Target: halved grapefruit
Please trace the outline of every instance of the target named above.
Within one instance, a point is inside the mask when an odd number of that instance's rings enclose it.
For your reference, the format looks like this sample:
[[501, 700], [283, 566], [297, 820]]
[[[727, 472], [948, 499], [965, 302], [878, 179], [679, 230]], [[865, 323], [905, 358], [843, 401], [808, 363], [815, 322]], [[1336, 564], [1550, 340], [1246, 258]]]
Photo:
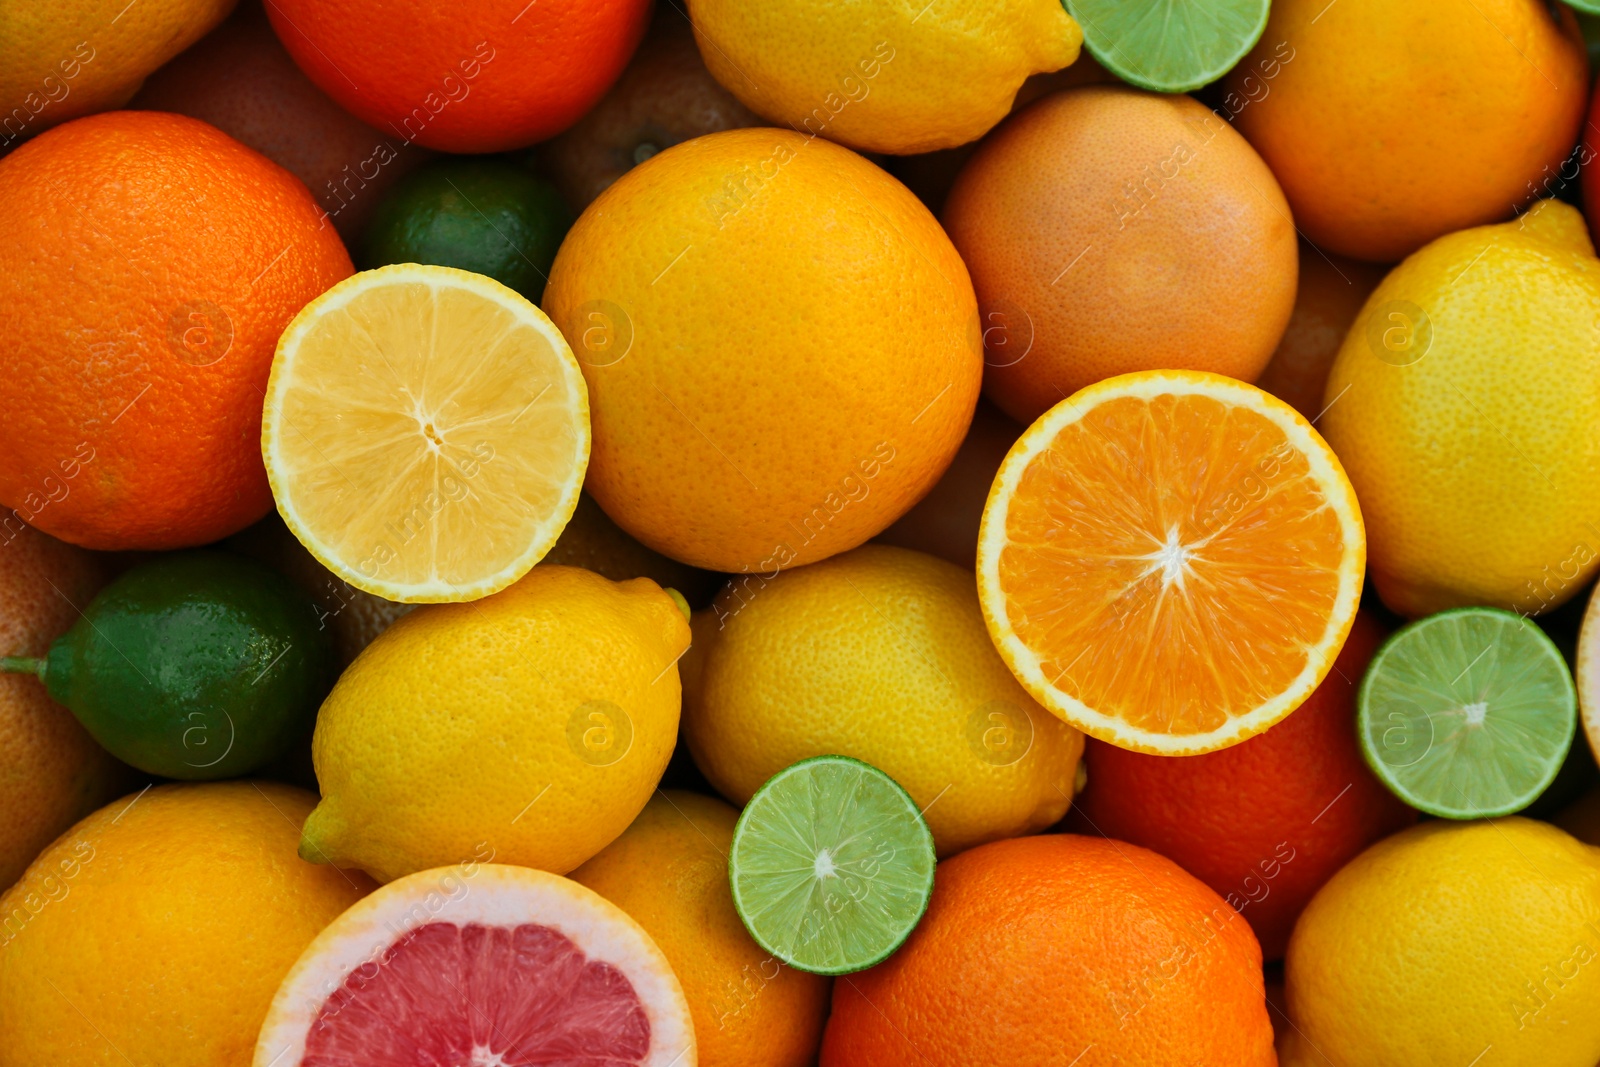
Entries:
[[1355, 494], [1337, 458], [1308, 422], [1288, 405], [1254, 387], [1220, 375], [1182, 371], [1152, 371], [1113, 377], [1078, 392], [1041, 416], [1010, 450], [996, 478], [983, 516], [977, 562], [980, 597], [991, 635], [1012, 671], [1038, 702], [1090, 735], [1124, 748], [1166, 755], [1197, 754], [1226, 747], [1261, 732], [1294, 710], [1328, 673], [1352, 623], [1364, 581], [1365, 535]]
[[516, 1067], [563, 1064], [581, 1067], [695, 1067], [697, 1058], [690, 1012], [678, 980], [653, 940], [625, 913], [585, 887], [547, 872], [506, 865], [468, 863], [415, 873], [387, 884], [343, 913], [308, 946], [278, 990], [258, 1039], [253, 1067], [396, 1067], [435, 1064], [453, 1067]]

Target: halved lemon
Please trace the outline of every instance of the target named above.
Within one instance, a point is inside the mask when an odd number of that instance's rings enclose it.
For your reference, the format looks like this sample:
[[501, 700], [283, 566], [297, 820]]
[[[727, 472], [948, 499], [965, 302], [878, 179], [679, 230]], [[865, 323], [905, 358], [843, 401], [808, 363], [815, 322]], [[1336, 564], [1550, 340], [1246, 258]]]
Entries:
[[980, 596], [991, 635], [1012, 671], [1039, 703], [1092, 736], [1127, 749], [1173, 755], [1212, 752], [1258, 734], [1293, 711], [1325, 677], [1349, 632], [1359, 601], [1365, 565], [1365, 534], [1354, 491], [1332, 450], [1296, 410], [1255, 387], [1213, 373], [1153, 371], [1113, 377], [1080, 391], [1042, 415], [1010, 450], [997, 475], [983, 515], [977, 563]]
[[264, 403], [261, 447], [276, 504], [290, 530], [323, 565], [361, 590], [402, 603], [478, 600], [511, 584], [533, 567], [553, 545], [576, 507], [590, 452], [589, 410], [584, 379], [567, 342], [543, 312], [517, 293], [487, 277], [448, 267], [400, 264], [355, 274], [312, 301], [292, 320], [278, 343]]

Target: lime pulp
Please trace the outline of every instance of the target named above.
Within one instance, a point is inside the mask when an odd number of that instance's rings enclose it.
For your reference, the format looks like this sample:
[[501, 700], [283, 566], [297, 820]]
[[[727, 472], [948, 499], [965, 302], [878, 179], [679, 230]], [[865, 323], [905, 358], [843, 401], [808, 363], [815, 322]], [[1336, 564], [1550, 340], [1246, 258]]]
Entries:
[[1569, 750], [1576, 727], [1576, 693], [1571, 673], [1554, 643], [1531, 621], [1501, 609], [1473, 607], [1450, 610], [1413, 622], [1393, 635], [1372, 659], [1358, 693], [1357, 731], [1366, 761], [1378, 777], [1405, 803], [1436, 816], [1460, 819], [1500, 816], [1519, 811], [1534, 801], [1556, 776]]
[[737, 822], [728, 861], [734, 906], [754, 940], [781, 961], [803, 971], [834, 975], [866, 969], [887, 957], [909, 936], [927, 907], [932, 891], [936, 858], [931, 833], [911, 797], [887, 774], [859, 760], [829, 755], [801, 761], [772, 776], [752, 797]]
[[1265, 27], [1270, 7], [1269, 0], [1065, 0], [1067, 9], [1082, 29], [1085, 45], [1099, 63], [1128, 83], [1157, 92], [1182, 93], [1207, 85], [1230, 71], [1254, 46]]

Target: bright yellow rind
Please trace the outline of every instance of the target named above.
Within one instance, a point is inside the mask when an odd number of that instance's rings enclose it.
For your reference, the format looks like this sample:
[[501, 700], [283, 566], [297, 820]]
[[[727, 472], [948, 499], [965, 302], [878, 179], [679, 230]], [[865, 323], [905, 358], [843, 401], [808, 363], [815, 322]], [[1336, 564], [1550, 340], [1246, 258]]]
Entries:
[[[1286, 404], [1252, 386], [1219, 375], [1185, 371], [1151, 371], [1113, 377], [1078, 392], [1040, 417], [1010, 450], [997, 475], [985, 508], [978, 547], [977, 574], [980, 596], [989, 632], [1007, 665], [1033, 698], [1064, 720], [1098, 739], [1132, 750], [1169, 755], [1195, 754], [1225, 748], [1263, 731], [1296, 709], [1325, 677], [1346, 637], [1359, 603], [1365, 565], [1366, 543], [1358, 502], [1335, 456], [1306, 420]], [[1339, 564], [1337, 593], [1320, 639], [1306, 650], [1306, 663], [1286, 688], [1245, 714], [1232, 716], [1221, 726], [1203, 733], [1160, 733], [1146, 730], [1080, 701], [1047, 678], [1040, 652], [1028, 646], [1016, 632], [1000, 578], [1000, 556], [1007, 543], [1007, 513], [1024, 472], [1061, 432], [1101, 404], [1121, 398], [1149, 400], [1165, 395], [1195, 395], [1251, 410], [1276, 426], [1306, 463], [1311, 476], [1337, 517], [1344, 551]]]
[[577, 505], [591, 449], [586, 385], [568, 344], [544, 313], [515, 292], [487, 277], [448, 267], [398, 264], [356, 274], [309, 303], [292, 321], [278, 343], [263, 409], [262, 451], [274, 498], [287, 525], [319, 562], [357, 588], [397, 602], [451, 602], [477, 599], [509, 586], [535, 565], [554, 544]]

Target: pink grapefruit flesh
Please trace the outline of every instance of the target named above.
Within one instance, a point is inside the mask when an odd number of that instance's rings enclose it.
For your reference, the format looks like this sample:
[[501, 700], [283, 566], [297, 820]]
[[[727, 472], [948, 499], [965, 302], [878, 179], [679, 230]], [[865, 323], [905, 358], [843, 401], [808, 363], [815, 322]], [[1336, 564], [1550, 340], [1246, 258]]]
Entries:
[[692, 1025], [680, 986], [652, 940], [625, 914], [589, 890], [558, 876], [524, 868], [472, 863], [426, 871], [393, 882], [351, 907], [310, 945], [280, 987], [261, 1033], [255, 1056], [256, 1067], [535, 1067], [691, 1067], [696, 1063]]

